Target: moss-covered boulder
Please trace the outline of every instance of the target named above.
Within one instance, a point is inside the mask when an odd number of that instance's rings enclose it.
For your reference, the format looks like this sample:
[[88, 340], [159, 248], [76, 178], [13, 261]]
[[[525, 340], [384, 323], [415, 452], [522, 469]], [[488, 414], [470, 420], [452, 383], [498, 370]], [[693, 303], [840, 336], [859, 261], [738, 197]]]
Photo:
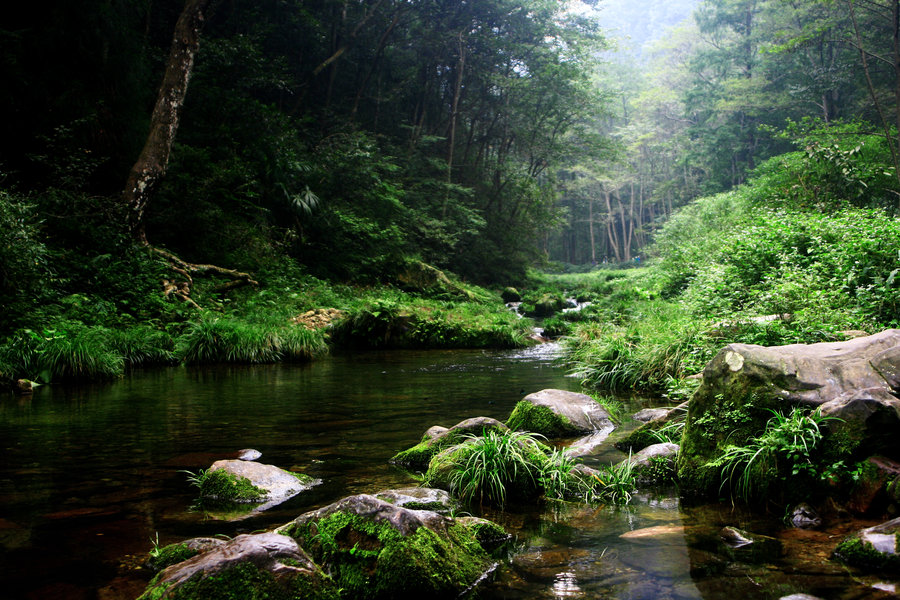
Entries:
[[871, 571], [888, 571], [894, 573], [900, 572], [900, 517], [876, 526], [861, 530], [856, 534], [842, 541], [835, 550], [835, 556], [844, 562]]
[[467, 438], [473, 436], [480, 436], [492, 431], [500, 432], [507, 431], [508, 427], [496, 419], [485, 417], [474, 417], [460, 422], [449, 429], [437, 426], [428, 429], [418, 444], [406, 450], [400, 452], [390, 459], [390, 463], [416, 470], [425, 470], [433, 457], [444, 449], [460, 443]]
[[585, 394], [555, 389], [546, 389], [525, 396], [514, 408], [506, 423], [510, 429], [537, 433], [549, 438], [572, 437], [595, 432], [612, 432], [615, 427], [607, 411], [591, 397]]
[[[789, 412], [794, 407], [820, 407], [824, 414], [852, 420], [830, 422], [829, 427], [839, 425], [843, 432], [840, 436], [831, 436], [829, 442], [836, 453], [849, 455], [860, 447], [895, 459], [899, 447], [889, 436], [882, 447], [869, 443], [883, 438], [882, 432], [900, 429], [900, 402], [893, 394], [900, 385], [900, 330], [888, 330], [875, 335], [842, 342], [768, 347], [743, 344], [731, 344], [722, 349], [704, 369], [702, 383], [690, 400], [677, 466], [680, 483], [689, 491], [716, 494], [719, 484], [718, 469], [713, 464], [722, 454], [726, 445], [742, 445], [753, 436], [761, 433], [773, 411]], [[861, 389], [868, 394], [851, 410], [840, 399], [856, 396]]]
[[308, 489], [321, 482], [304, 474], [287, 471], [278, 467], [244, 460], [221, 460], [214, 463], [201, 477], [200, 489], [201, 499], [226, 502], [249, 503], [264, 503], [271, 507]]
[[495, 564], [479, 539], [479, 528], [472, 523], [447, 517], [431, 511], [405, 509], [366, 494], [348, 497], [328, 506], [305, 514], [278, 530], [296, 539], [333, 578], [346, 598], [363, 599], [421, 597], [432, 598], [456, 598], [494, 568]]
[[522, 301], [526, 316], [542, 318], [551, 316], [560, 311], [567, 306], [566, 300], [562, 295], [550, 293], [545, 293], [535, 299]]
[[321, 570], [300, 547], [295, 540], [287, 536], [271, 532], [251, 535], [240, 535], [216, 548], [168, 567], [155, 577], [138, 600], [204, 600], [216, 598], [266, 598], [270, 600], [336, 600], [340, 597], [338, 589], [330, 577]]
[[523, 298], [516, 288], [512, 287], [506, 287], [501, 293], [501, 297], [504, 303], [516, 302], [520, 302]]
[[154, 571], [160, 571], [170, 566], [184, 561], [195, 556], [218, 548], [225, 544], [224, 539], [203, 537], [195, 538], [157, 548], [151, 551], [146, 565]]

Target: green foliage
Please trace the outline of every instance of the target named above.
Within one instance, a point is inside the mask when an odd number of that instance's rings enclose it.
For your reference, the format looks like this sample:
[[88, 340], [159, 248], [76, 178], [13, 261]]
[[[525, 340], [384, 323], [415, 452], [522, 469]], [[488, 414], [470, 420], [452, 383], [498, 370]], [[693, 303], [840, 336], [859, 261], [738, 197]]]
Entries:
[[750, 438], [741, 445], [726, 445], [720, 456], [706, 465], [720, 470], [723, 488], [729, 488], [733, 496], [748, 502], [768, 496], [770, 492], [785, 492], [788, 483], [792, 488], [801, 482], [815, 481], [819, 476], [820, 466], [816, 462], [816, 451], [824, 436], [819, 425], [828, 420], [817, 411], [812, 412], [795, 408], [788, 416], [775, 411], [761, 434]]
[[14, 315], [9, 313], [23, 309], [23, 298], [37, 294], [41, 295], [42, 288], [47, 285], [49, 276], [47, 259], [48, 252], [40, 233], [37, 213], [34, 206], [24, 198], [4, 190], [0, 190], [0, 304], [4, 305], [4, 314], [0, 319], [0, 328], [7, 326]]
[[369, 299], [350, 309], [348, 317], [336, 326], [333, 332], [333, 339], [340, 344], [362, 347], [383, 348], [426, 347], [451, 348], [520, 347], [526, 345], [531, 331], [527, 321], [519, 319], [499, 303], [493, 306], [472, 302], [445, 302], [415, 298], [401, 294], [384, 293], [380, 297]]
[[584, 499], [589, 502], [608, 503], [619, 505], [624, 505], [629, 503], [635, 490], [637, 477], [634, 471], [634, 464], [629, 453], [629, 458], [615, 465], [602, 465], [597, 473], [591, 473], [583, 485], [581, 492]]
[[454, 466], [450, 481], [452, 490], [465, 502], [472, 502], [505, 505], [508, 493], [520, 498], [534, 494], [539, 488], [542, 478], [550, 481], [556, 491], [560, 483], [554, 480], [563, 478], [562, 466], [552, 474], [544, 467], [548, 460], [538, 435], [525, 432], [497, 432], [491, 431], [482, 436], [470, 436], [469, 441], [463, 445], [453, 455]]
[[204, 314], [189, 323], [184, 332], [177, 340], [177, 354], [186, 364], [229, 363], [272, 363], [283, 359], [296, 360], [309, 360], [325, 351], [325, 344], [321, 332], [307, 330], [288, 324], [259, 323], [222, 316], [212, 316]]

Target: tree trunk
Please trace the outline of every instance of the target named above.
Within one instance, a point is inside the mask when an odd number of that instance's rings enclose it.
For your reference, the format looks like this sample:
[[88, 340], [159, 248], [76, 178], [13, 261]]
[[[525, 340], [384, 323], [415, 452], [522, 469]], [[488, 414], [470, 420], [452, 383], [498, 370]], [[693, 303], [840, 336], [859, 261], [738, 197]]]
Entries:
[[129, 174], [123, 194], [123, 200], [129, 210], [129, 229], [133, 237], [141, 244], [148, 245], [144, 228], [144, 214], [149, 197], [165, 173], [179, 123], [181, 112], [199, 43], [200, 34], [204, 20], [204, 12], [211, 0], [188, 0], [176, 24], [165, 72], [151, 118], [150, 131], [144, 146]]
[[596, 248], [594, 227], [593, 204], [593, 198], [589, 198], [589, 221], [588, 219], [589, 226], [591, 261], [592, 265], [597, 265], [596, 254]]
[[[459, 32], [457, 41], [458, 49], [458, 58], [456, 78], [450, 116], [447, 157], [447, 182], [448, 186], [452, 183], [452, 174], [456, 132], [456, 126], [466, 58], [466, 49], [463, 32]], [[442, 219], [446, 217], [447, 206], [450, 192], [448, 187], [442, 207]]]

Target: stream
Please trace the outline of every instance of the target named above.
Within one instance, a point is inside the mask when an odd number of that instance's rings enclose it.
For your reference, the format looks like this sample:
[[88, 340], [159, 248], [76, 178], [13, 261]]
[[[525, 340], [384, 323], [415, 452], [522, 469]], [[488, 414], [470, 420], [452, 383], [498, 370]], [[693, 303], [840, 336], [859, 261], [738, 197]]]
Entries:
[[[147, 369], [110, 384], [83, 386], [43, 386], [31, 396], [0, 396], [0, 598], [129, 600], [139, 596], [152, 574], [142, 564], [154, 543], [163, 545], [196, 536], [233, 535], [270, 528], [347, 495], [415, 485], [413, 477], [387, 462], [396, 452], [414, 445], [432, 424], [450, 426], [468, 417], [485, 416], [505, 420], [518, 399], [544, 388], [581, 389], [556, 362], [557, 345], [546, 344], [520, 351], [395, 351], [334, 355], [309, 365]], [[676, 488], [637, 494], [628, 507], [554, 503], [483, 513], [515, 535], [515, 553], [477, 593], [477, 598], [774, 599], [797, 592], [838, 599], [895, 597], [891, 584], [854, 572], [829, 558], [830, 551], [845, 533], [874, 522], [846, 522], [817, 532], [785, 528], [782, 515], [747, 514], [729, 504], [692, 504], [680, 498]], [[193, 507], [197, 495], [184, 472], [207, 468], [216, 458], [245, 447], [262, 451], [260, 462], [303, 471], [324, 483], [271, 510], [232, 522]], [[718, 534], [725, 525], [778, 537], [784, 550], [781, 555], [753, 556], [726, 548]], [[616, 462], [625, 456], [606, 443], [589, 461]], [[626, 415], [662, 402], [640, 398], [624, 398]], [[637, 424], [627, 418], [611, 441]]]

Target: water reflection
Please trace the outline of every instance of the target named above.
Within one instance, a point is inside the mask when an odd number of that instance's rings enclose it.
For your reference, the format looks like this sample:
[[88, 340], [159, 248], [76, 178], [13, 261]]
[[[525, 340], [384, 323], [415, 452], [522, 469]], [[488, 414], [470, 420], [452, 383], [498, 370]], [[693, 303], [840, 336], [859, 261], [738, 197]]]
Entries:
[[[333, 357], [311, 365], [284, 365], [148, 371], [108, 385], [40, 388], [29, 398], [0, 398], [0, 587], [5, 597], [131, 599], [140, 594], [148, 575], [133, 569], [151, 547], [151, 538], [165, 544], [195, 536], [238, 533], [272, 527], [348, 494], [367, 493], [415, 484], [413, 476], [387, 463], [395, 453], [416, 443], [431, 425], [449, 426], [475, 415], [505, 420], [521, 396], [545, 388], [579, 389], [556, 363], [559, 347], [549, 344], [516, 351], [374, 352]], [[638, 495], [628, 508], [563, 503], [510, 507], [504, 512], [484, 512], [516, 535], [516, 552], [477, 593], [480, 599], [562, 598], [715, 600], [768, 599], [799, 592], [844, 600], [891, 597], [893, 582], [852, 573], [828, 558], [836, 539], [852, 530], [804, 531], [783, 529], [779, 518], [741, 513], [729, 505], [684, 505], [675, 490]], [[253, 447], [263, 452], [262, 462], [302, 471], [324, 483], [270, 510], [234, 524], [213, 519], [214, 515], [191, 509], [196, 496], [180, 469], [204, 468], [205, 458]], [[718, 535], [726, 525], [780, 538], [785, 555], [762, 563], [745, 563], [728, 555]], [[589, 460], [612, 462], [624, 456], [610, 444], [633, 424], [624, 423]], [[626, 398], [626, 414], [654, 404], [646, 399]]]

